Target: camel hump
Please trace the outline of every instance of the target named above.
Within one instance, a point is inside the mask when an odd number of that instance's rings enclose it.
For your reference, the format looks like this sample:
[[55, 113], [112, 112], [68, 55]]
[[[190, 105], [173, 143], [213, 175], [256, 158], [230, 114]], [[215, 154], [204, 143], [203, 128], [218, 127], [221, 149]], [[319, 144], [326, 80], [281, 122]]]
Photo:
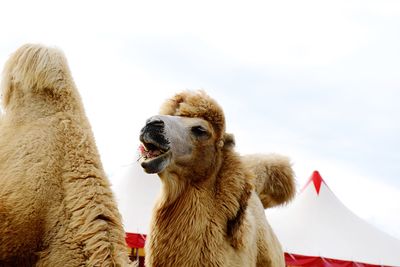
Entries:
[[246, 155], [242, 156], [242, 160], [246, 167], [255, 175], [254, 184], [255, 189], [263, 204], [264, 208], [269, 208], [287, 203], [293, 199], [296, 190], [295, 184], [294, 173], [289, 158], [276, 154], [254, 154], [250, 155]]
[[15, 51], [10, 57], [6, 63], [2, 75], [2, 79], [1, 90], [3, 94], [3, 105], [7, 106], [12, 94], [15, 90], [19, 90], [18, 95], [37, 94], [48, 94], [52, 96], [62, 96], [71, 94], [69, 88], [73, 85], [73, 81], [68, 64], [63, 52], [59, 49], [54, 47], [49, 47], [38, 44], [25, 44]]

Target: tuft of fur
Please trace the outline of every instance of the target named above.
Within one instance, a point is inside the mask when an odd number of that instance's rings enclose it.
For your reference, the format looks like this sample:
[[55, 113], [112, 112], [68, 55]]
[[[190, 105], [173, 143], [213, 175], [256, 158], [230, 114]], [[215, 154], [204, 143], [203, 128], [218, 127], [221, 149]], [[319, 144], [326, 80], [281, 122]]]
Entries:
[[148, 239], [146, 243], [146, 266], [180, 266], [184, 267], [217, 266], [231, 266], [235, 267], [244, 266], [284, 266], [284, 260], [282, 248], [266, 219], [263, 206], [254, 188], [254, 175], [234, 149], [235, 142], [233, 135], [225, 133], [225, 118], [221, 107], [203, 91], [185, 91], [174, 96], [162, 105], [160, 113], [164, 115], [170, 115], [191, 118], [201, 118], [207, 121], [213, 128], [211, 138], [201, 142], [197, 140], [193, 142], [191, 155], [185, 161], [170, 167], [159, 175], [163, 184], [161, 194], [154, 208]]
[[3, 113], [0, 122], [0, 266], [125, 266], [129, 263], [121, 220], [110, 186], [103, 169], [91, 129], [83, 108], [79, 94], [74, 83], [65, 57], [59, 49], [33, 44], [28, 44], [21, 47], [11, 55], [4, 67], [1, 86]]
[[225, 131], [225, 117], [222, 109], [215, 100], [211, 98], [202, 90], [196, 91], [185, 91], [176, 95], [170, 99], [169, 99], [161, 106], [160, 111], [160, 115], [167, 115], [187, 117], [194, 118], [202, 118], [212, 124], [213, 127], [218, 137], [222, 137], [222, 135]]
[[289, 159], [287, 157], [275, 154], [253, 154], [251, 155], [246, 155], [242, 156], [242, 160], [247, 168], [253, 172], [255, 176], [254, 182], [256, 191], [262, 202], [264, 208], [269, 208], [287, 203], [293, 199], [296, 191], [294, 175]]

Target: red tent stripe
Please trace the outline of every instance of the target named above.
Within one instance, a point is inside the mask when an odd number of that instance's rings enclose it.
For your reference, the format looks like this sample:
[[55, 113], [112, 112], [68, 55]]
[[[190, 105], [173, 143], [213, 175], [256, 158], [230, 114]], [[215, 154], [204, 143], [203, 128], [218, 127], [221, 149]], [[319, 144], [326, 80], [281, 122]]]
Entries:
[[308, 256], [293, 254], [285, 253], [285, 259], [287, 266], [292, 267], [391, 267], [389, 266], [381, 265], [377, 265], [364, 263], [341, 260], [328, 258], [324, 258], [316, 256]]
[[312, 175], [311, 176], [308, 181], [302, 189], [301, 192], [304, 191], [307, 186], [312, 182], [313, 182], [314, 187], [318, 195], [319, 195], [320, 190], [322, 182], [323, 183], [327, 186], [325, 182], [321, 176], [318, 171], [314, 171]]
[[142, 234], [132, 233], [126, 233], [126, 235], [125, 239], [128, 246], [128, 247], [133, 248], [144, 248], [145, 243], [146, 235]]
[[[378, 265], [356, 262], [340, 260], [328, 258], [324, 258], [316, 256], [308, 256], [286, 253], [285, 254], [285, 262], [288, 267], [392, 267], [390, 266]], [[126, 233], [126, 242], [129, 248], [144, 248], [146, 237], [147, 236], [143, 234], [133, 233]]]

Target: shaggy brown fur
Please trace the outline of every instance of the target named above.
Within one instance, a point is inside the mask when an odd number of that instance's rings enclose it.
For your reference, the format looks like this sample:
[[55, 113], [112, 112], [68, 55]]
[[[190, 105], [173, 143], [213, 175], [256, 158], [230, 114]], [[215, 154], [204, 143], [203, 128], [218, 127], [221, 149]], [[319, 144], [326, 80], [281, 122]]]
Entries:
[[[225, 133], [225, 118], [222, 110], [216, 102], [203, 92], [194, 92], [188, 91], [177, 95], [165, 103], [161, 109], [162, 116], [151, 117], [140, 135], [142, 140], [150, 140], [151, 132], [162, 132], [167, 135], [172, 126], [167, 124], [171, 121], [180, 120], [184, 130], [190, 131], [201, 125], [204, 129], [196, 136], [191, 135], [189, 147], [190, 155], [179, 157], [173, 155], [173, 146], [181, 146], [170, 139], [166, 143], [172, 147], [163, 155], [151, 158], [142, 164], [146, 171], [160, 170], [151, 162], [161, 162], [160, 158], [167, 158], [170, 152], [169, 165], [158, 173], [162, 182], [162, 192], [155, 206], [148, 239], [146, 245], [146, 266], [234, 266], [284, 266], [283, 250], [266, 220], [262, 203], [254, 189], [254, 176], [234, 150], [233, 136]], [[288, 161], [287, 164], [275, 164], [273, 169], [266, 166], [273, 178], [286, 175], [285, 180], [294, 180]], [[165, 125], [164, 131], [154, 131], [156, 125]], [[290, 192], [282, 202], [289, 200], [292, 196]], [[156, 139], [161, 140], [165, 138], [158, 134]], [[260, 174], [261, 179], [268, 179]], [[154, 151], [145, 155], [155, 154]]]
[[242, 160], [247, 168], [252, 171], [256, 178], [254, 181], [255, 189], [263, 204], [264, 208], [268, 208], [284, 204], [293, 199], [296, 193], [295, 189], [296, 189], [294, 178], [294, 174], [288, 158], [286, 157], [275, 154], [270, 154], [266, 155], [262, 154], [254, 154], [252, 155], [246, 155], [241, 157]]
[[1, 89], [4, 114], [1, 119], [0, 132], [0, 266], [123, 266], [129, 264], [127, 256], [121, 219], [100, 160], [90, 126], [65, 58], [61, 51], [39, 45], [24, 45], [11, 55], [4, 68]]

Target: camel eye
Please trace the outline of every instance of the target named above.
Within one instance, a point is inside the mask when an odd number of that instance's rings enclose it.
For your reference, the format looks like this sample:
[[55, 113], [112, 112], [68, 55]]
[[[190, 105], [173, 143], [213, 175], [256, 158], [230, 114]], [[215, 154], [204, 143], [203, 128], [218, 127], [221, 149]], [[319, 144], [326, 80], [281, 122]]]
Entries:
[[209, 135], [207, 129], [203, 128], [205, 127], [199, 126], [193, 126], [191, 129], [191, 131], [195, 136], [200, 137], [207, 136]]

